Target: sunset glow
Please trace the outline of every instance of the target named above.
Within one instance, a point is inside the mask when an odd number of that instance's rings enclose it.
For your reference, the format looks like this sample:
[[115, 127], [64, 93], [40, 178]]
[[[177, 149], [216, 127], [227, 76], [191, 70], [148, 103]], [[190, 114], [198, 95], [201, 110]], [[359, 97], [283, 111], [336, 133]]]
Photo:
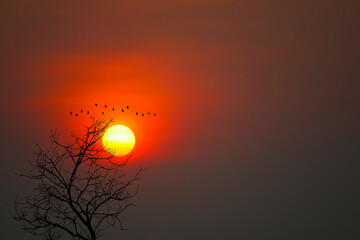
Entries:
[[1, 183], [0, 221], [3, 228], [0, 239], [77, 239], [90, 240], [204, 239], [208, 240], [231, 239], [322, 240], [360, 239], [358, 212], [360, 199], [359, 185], [360, 153], [360, 69], [360, 1], [296, 0], [211, 0], [205, 1], [179, 0], [175, 1], [113, 0], [0, 0], [0, 43]]
[[131, 152], [135, 145], [135, 136], [133, 132], [128, 127], [121, 125], [114, 125], [106, 130], [103, 136], [102, 141], [104, 146], [108, 151], [110, 153], [114, 155], [115, 156], [123, 156]]

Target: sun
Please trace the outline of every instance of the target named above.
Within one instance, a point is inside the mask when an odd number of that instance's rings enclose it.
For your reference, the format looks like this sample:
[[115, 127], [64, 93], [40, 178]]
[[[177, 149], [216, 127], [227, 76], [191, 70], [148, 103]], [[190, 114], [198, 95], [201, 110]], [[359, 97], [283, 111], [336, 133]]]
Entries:
[[102, 139], [102, 141], [103, 145], [108, 152], [115, 156], [124, 156], [131, 152], [135, 145], [135, 136], [131, 129], [123, 125], [116, 125], [109, 127], [105, 132]]

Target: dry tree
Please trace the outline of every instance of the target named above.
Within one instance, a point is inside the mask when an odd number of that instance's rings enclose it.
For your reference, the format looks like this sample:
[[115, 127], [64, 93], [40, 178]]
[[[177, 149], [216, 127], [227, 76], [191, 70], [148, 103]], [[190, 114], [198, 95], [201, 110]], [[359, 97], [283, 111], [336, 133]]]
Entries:
[[125, 176], [122, 171], [129, 158], [125, 159], [122, 163], [116, 163], [113, 155], [109, 154], [101, 143], [101, 138], [111, 121], [93, 119], [91, 126], [85, 126], [85, 133], [81, 136], [72, 135], [72, 144], [64, 144], [60, 142], [57, 131], [52, 131], [50, 135], [50, 147], [46, 151], [38, 145], [34, 160], [29, 161], [32, 169], [19, 175], [36, 184], [33, 195], [20, 199], [16, 198], [14, 204], [16, 213], [14, 219], [22, 222], [23, 229], [46, 240], [60, 239], [68, 234], [72, 239], [93, 240], [98, 239], [108, 227], [114, 227], [117, 223], [123, 231], [120, 216], [124, 210], [133, 205], [129, 200], [137, 194], [137, 187], [135, 183], [139, 178], [142, 169], [138, 170], [131, 178]]

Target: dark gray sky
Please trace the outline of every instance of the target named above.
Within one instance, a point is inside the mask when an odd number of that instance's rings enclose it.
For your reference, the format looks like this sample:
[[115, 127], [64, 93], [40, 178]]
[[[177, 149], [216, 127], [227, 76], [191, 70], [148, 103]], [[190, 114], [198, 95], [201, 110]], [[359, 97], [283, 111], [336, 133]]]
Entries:
[[130, 229], [123, 233], [117, 228], [102, 239], [156, 240], [169, 239], [240, 239], [249, 240], [272, 239], [327, 239], [359, 239], [360, 213], [359, 169], [360, 129], [359, 66], [360, 46], [360, 4], [356, 1], [298, 1], [294, 0], [264, 1], [122, 1], [118, 0], [88, 1], [26, 1], [1, 0], [0, 5], [0, 52], [1, 162], [0, 235], [2, 239], [37, 239], [20, 230], [20, 225], [12, 219], [13, 211], [12, 203], [17, 193], [25, 193], [30, 190], [13, 173], [24, 169], [34, 150], [33, 141], [46, 142], [50, 127], [57, 127], [66, 133], [82, 125], [67, 116], [68, 110], [101, 102], [113, 104], [129, 104], [140, 109], [154, 109], [159, 112], [159, 120], [142, 122], [126, 116], [122, 121], [136, 131], [138, 141], [131, 169], [143, 166], [148, 168], [140, 185], [140, 191], [134, 202], [138, 205], [124, 214], [123, 224]]

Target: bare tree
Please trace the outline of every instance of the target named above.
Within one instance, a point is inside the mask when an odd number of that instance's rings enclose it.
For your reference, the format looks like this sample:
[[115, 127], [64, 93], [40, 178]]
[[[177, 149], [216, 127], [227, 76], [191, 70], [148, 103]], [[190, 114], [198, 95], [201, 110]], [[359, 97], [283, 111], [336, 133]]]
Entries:
[[72, 239], [93, 240], [98, 239], [108, 227], [113, 227], [118, 223], [123, 231], [123, 229], [119, 216], [127, 207], [134, 205], [127, 201], [136, 195], [137, 189], [133, 183], [138, 180], [141, 169], [130, 178], [127, 177], [121, 172], [129, 158], [125, 159], [121, 164], [115, 163], [113, 155], [108, 154], [101, 142], [102, 135], [112, 121], [98, 120], [93, 119], [91, 126], [85, 126], [85, 134], [80, 137], [73, 135], [71, 144], [60, 143], [57, 131], [52, 131], [50, 136], [51, 144], [48, 150], [43, 150], [37, 143], [37, 149], [34, 160], [30, 160], [31, 170], [20, 175], [30, 181], [37, 183], [34, 194], [21, 200], [17, 198], [14, 203], [16, 212], [15, 219], [22, 222], [23, 229], [35, 235], [39, 235], [48, 240], [60, 239], [65, 235], [71, 236]]

